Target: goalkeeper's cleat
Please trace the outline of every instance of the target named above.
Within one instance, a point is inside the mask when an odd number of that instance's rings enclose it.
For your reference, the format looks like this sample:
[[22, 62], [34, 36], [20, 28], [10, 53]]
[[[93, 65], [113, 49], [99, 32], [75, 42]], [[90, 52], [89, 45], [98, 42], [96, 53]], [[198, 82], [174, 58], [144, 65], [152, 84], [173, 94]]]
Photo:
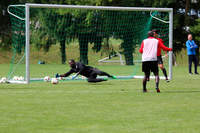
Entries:
[[143, 89], [143, 93], [146, 93], [147, 91], [147, 89]]
[[104, 81], [105, 81], [109, 80], [106, 78], [101, 79]]
[[57, 78], [60, 77], [58, 73], [54, 76]]
[[117, 79], [117, 77], [115, 76], [111, 76], [112, 79]]

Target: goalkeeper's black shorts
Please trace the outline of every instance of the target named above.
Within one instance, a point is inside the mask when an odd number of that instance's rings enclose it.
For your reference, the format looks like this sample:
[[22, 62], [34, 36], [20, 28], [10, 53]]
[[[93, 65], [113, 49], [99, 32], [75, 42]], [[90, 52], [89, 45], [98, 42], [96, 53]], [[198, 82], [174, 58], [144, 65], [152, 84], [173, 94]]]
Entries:
[[145, 61], [147, 62], [142, 62], [142, 70], [145, 74], [149, 75], [151, 71], [152, 72], [155, 74], [159, 73], [158, 72], [158, 62], [156, 61]]

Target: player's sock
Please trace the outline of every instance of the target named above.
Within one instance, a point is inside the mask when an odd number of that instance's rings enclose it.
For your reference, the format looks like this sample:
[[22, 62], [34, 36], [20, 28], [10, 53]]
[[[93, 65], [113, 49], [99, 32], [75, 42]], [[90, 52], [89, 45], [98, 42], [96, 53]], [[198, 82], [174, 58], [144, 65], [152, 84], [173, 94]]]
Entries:
[[145, 78], [143, 81], [143, 92], [147, 92], [146, 85], [147, 82]]
[[164, 75], [166, 79], [167, 80], [168, 80], [167, 73], [165, 68], [162, 69]]
[[156, 82], [156, 88], [159, 88], [159, 82]]
[[156, 83], [156, 89], [159, 88], [159, 76], [158, 75], [154, 78], [157, 78], [155, 79]]
[[156, 89], [157, 93], [160, 93], [159, 84], [159, 79], [157, 83], [156, 81]]

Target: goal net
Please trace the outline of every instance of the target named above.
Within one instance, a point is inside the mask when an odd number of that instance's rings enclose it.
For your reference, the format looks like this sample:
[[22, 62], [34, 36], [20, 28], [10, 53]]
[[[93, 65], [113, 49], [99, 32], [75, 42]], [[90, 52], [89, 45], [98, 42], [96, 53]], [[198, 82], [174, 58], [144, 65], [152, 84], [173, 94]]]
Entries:
[[[54, 77], [55, 73], [65, 73], [70, 69], [67, 63], [69, 59], [73, 59], [94, 67], [96, 67], [113, 75], [120, 79], [123, 78], [127, 79], [132, 78], [142, 78], [141, 63], [141, 55], [138, 51], [141, 43], [143, 39], [147, 38], [147, 34], [149, 30], [155, 29], [159, 31], [160, 38], [164, 40], [164, 44], [169, 47], [172, 47], [172, 9], [166, 8], [146, 8], [124, 7], [89, 6], [62, 5], [40, 4], [27, 4], [23, 5], [11, 5], [7, 8], [10, 15], [12, 27], [12, 42], [13, 56], [11, 62], [8, 78], [13, 82], [17, 81], [28, 83], [31, 81], [41, 81], [46, 76]], [[164, 59], [165, 67], [168, 69], [170, 79], [172, 75], [172, 54], [170, 51], [168, 58]], [[84, 77], [79, 77], [76, 79], [81, 79]], [[71, 78], [70, 77], [65, 79], [67, 80]]]

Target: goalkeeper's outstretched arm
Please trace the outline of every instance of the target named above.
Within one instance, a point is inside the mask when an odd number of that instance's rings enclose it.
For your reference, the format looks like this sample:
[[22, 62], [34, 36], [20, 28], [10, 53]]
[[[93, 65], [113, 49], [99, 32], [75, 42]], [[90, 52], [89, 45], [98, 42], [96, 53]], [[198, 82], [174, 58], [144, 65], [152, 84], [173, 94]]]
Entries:
[[75, 72], [71, 69], [71, 70], [64, 74], [59, 74], [61, 75], [57, 74], [56, 73], [56, 77], [67, 77], [73, 73]]

